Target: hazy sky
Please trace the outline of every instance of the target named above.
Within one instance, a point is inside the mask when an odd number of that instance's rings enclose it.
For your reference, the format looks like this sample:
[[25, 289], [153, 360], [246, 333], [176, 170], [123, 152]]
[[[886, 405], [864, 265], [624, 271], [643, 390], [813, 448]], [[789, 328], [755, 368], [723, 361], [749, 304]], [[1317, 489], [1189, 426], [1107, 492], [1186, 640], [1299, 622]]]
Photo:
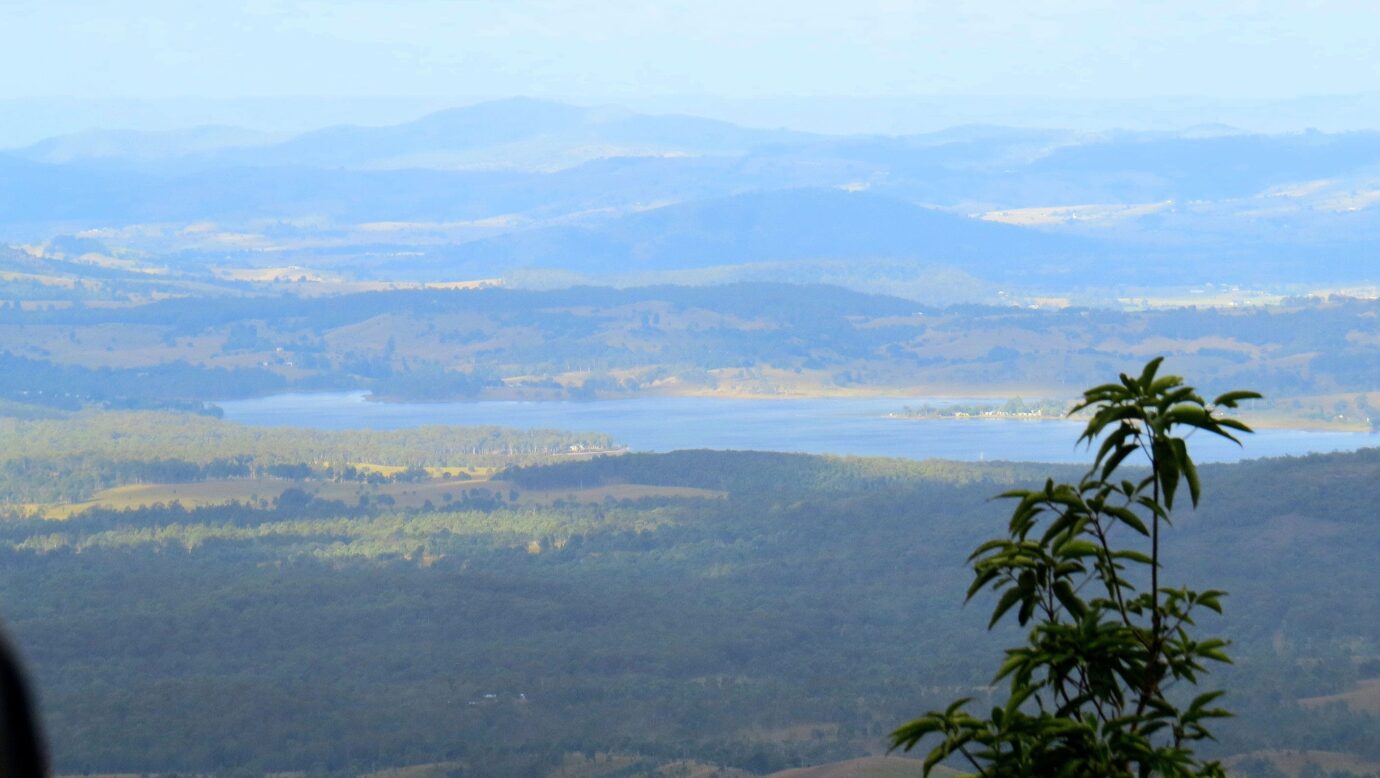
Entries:
[[484, 97], [516, 94], [584, 100], [691, 94], [724, 96], [961, 94], [1138, 97], [1181, 95], [1252, 98], [1366, 92], [1380, 88], [1380, 2], [1169, 0], [1161, 2], [908, 2], [901, 0], [706, 0], [659, 2], [528, 0], [441, 2], [410, 0], [367, 2], [124, 0], [117, 2], [0, 2], [0, 98], [47, 96], [110, 97], [359, 95]]

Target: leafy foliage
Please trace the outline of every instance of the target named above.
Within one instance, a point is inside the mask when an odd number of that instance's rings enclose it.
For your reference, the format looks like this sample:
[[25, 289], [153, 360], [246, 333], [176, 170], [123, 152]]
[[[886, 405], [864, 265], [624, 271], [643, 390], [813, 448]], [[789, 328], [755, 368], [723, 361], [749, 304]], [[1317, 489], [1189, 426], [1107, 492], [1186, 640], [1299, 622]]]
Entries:
[[[1001, 496], [1017, 500], [1005, 537], [982, 543], [970, 557], [975, 575], [967, 597], [988, 589], [1000, 594], [988, 628], [1013, 612], [1019, 625], [1030, 628], [1026, 644], [1007, 650], [994, 682], [1009, 681], [1010, 695], [984, 719], [966, 712], [967, 698], [907, 723], [892, 733], [892, 746], [910, 750], [930, 735], [942, 738], [925, 759], [926, 773], [946, 758], [961, 756], [982, 776], [1223, 776], [1221, 764], [1197, 759], [1192, 745], [1211, 737], [1209, 722], [1231, 715], [1215, 703], [1223, 692], [1211, 691], [1180, 702], [1175, 686], [1196, 686], [1210, 663], [1228, 663], [1225, 640], [1193, 638], [1194, 615], [1204, 609], [1220, 613], [1223, 591], [1162, 587], [1161, 529], [1171, 524], [1176, 497], [1184, 485], [1195, 508], [1202, 494], [1199, 476], [1180, 428], [1236, 439], [1232, 432], [1249, 432], [1247, 425], [1219, 413], [1259, 394], [1243, 391], [1225, 393], [1209, 404], [1177, 376], [1158, 376], [1162, 358], [1151, 361], [1137, 378], [1122, 373], [1120, 382], [1089, 389], [1076, 409], [1094, 413], [1079, 441], [1099, 445], [1091, 470], [1075, 484], [1047, 481], [1043, 488], [1008, 491]], [[1144, 457], [1149, 469], [1122, 479], [1121, 467], [1135, 456]], [[1117, 546], [1113, 540], [1129, 534], [1133, 545]]]

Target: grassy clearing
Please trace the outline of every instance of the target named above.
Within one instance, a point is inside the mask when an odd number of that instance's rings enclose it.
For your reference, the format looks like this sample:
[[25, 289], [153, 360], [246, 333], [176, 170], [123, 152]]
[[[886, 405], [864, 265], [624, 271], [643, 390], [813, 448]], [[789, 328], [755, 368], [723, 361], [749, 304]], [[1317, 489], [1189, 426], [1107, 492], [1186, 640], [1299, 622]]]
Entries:
[[837, 737], [840, 729], [838, 723], [828, 722], [798, 724], [780, 728], [752, 730], [745, 733], [746, 739], [763, 742], [782, 743], [826, 738], [833, 739]]
[[462, 769], [467, 765], [463, 762], [440, 762], [440, 763], [417, 765], [389, 769], [365, 774], [362, 778], [444, 778], [457, 769]]
[[[545, 772], [535, 773], [542, 778], [598, 778], [633, 775], [655, 778], [749, 778], [753, 774], [737, 769], [720, 767], [690, 760], [679, 760], [648, 769], [644, 758], [636, 755], [599, 753], [590, 758], [578, 753], [566, 754], [559, 765]], [[443, 778], [467, 766], [465, 762], [453, 761], [393, 768], [366, 774], [363, 778]]]
[[753, 774], [737, 769], [720, 767], [691, 760], [678, 760], [648, 769], [646, 760], [642, 757], [625, 754], [595, 753], [592, 759], [577, 753], [571, 753], [566, 755], [559, 766], [545, 774], [546, 778], [598, 778], [631, 775], [646, 776], [650, 778], [748, 778]]
[[1380, 679], [1362, 680], [1351, 690], [1337, 694], [1307, 698], [1299, 700], [1300, 705], [1306, 708], [1315, 708], [1337, 703], [1342, 703], [1352, 711], [1376, 715], [1380, 715]]
[[[810, 767], [792, 769], [771, 774], [770, 778], [913, 778], [921, 773], [921, 762], [916, 759], [895, 757], [866, 757], [840, 762]], [[930, 774], [939, 778], [949, 778], [962, 775], [962, 773], [938, 765]]]
[[292, 480], [272, 478], [212, 480], [190, 483], [129, 485], [103, 490], [85, 502], [60, 504], [27, 504], [21, 509], [24, 514], [55, 520], [71, 519], [93, 508], [127, 510], [177, 502], [187, 508], [227, 504], [233, 502], [268, 505], [289, 488], [302, 489], [318, 499], [355, 504], [363, 497], [373, 502], [386, 497], [399, 508], [422, 508], [429, 502], [436, 507], [471, 496], [492, 497], [498, 494], [517, 505], [546, 506], [559, 501], [588, 504], [647, 498], [723, 498], [724, 492], [687, 487], [618, 484], [579, 489], [521, 490], [509, 482], [489, 480], [485, 478], [443, 479], [373, 485], [355, 481]]

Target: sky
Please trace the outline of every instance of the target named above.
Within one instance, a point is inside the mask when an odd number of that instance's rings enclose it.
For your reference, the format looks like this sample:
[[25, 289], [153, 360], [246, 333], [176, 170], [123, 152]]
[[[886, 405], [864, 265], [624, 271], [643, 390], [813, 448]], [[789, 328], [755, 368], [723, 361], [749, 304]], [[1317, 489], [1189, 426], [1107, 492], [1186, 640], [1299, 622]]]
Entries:
[[1220, 0], [1109, 2], [838, 0], [665, 0], [661, 2], [530, 0], [448, 2], [409, 0], [369, 2], [125, 0], [110, 2], [0, 0], [0, 99], [34, 97], [278, 97], [303, 95], [478, 98], [520, 95], [572, 100], [631, 100], [684, 94], [739, 99], [792, 96], [1004, 95], [1080, 98], [1142, 98], [1172, 96], [1275, 98], [1368, 92], [1380, 85], [1380, 3]]
[[43, 138], [98, 128], [164, 130], [216, 123], [287, 134], [334, 124], [393, 124], [449, 107], [514, 96], [712, 117], [747, 125], [827, 132], [915, 133], [974, 123], [1098, 130], [1112, 128], [1171, 130], [1219, 123], [1260, 131], [1380, 129], [1380, 3], [1321, 0], [991, 1], [825, 0], [330, 0], [0, 0], [0, 148], [23, 146]]

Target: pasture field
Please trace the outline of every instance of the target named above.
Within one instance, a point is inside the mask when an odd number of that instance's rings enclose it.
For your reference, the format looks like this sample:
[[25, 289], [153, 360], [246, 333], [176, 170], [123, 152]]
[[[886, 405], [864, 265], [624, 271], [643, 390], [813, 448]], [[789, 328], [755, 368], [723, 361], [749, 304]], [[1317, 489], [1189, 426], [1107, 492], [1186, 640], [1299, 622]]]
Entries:
[[[751, 778], [754, 774], [740, 769], [718, 766], [692, 760], [675, 761], [646, 769], [646, 758], [631, 754], [599, 753], [588, 755], [570, 753], [565, 756], [559, 765], [543, 774], [545, 778], [598, 778], [629, 775], [646, 776], [650, 778]], [[911, 778], [919, 774], [919, 761], [912, 758], [890, 757], [865, 757], [839, 762], [772, 772], [762, 778]], [[443, 762], [390, 769], [368, 774], [365, 778], [442, 778], [465, 766], [463, 762]], [[961, 773], [939, 765], [931, 774], [937, 778], [957, 778]]]
[[[352, 481], [293, 480], [274, 478], [234, 478], [185, 483], [125, 485], [99, 491], [89, 500], [71, 503], [25, 504], [21, 510], [24, 514], [55, 520], [74, 519], [90, 509], [132, 510], [176, 503], [188, 508], [237, 503], [263, 507], [270, 505], [287, 489], [300, 489], [316, 499], [356, 505], [362, 500], [404, 508], [440, 507], [467, 497], [500, 498], [521, 506], [549, 506], [561, 501], [571, 504], [596, 504], [608, 501], [637, 500], [648, 498], [722, 498], [725, 492], [690, 487], [625, 484], [617, 484], [568, 489], [522, 490], [510, 482], [483, 478], [436, 478], [424, 481], [375, 484]], [[439, 470], [456, 470], [460, 468], [435, 468]]]
[[1304, 698], [1299, 701], [1300, 705], [1308, 709], [1314, 709], [1336, 703], [1342, 703], [1351, 711], [1380, 715], [1380, 679], [1369, 679], [1358, 682], [1355, 687], [1347, 691], [1336, 694]]
[[[920, 761], [912, 758], [888, 757], [865, 757], [856, 759], [810, 767], [791, 769], [772, 774], [771, 778], [910, 778], [921, 773]], [[937, 778], [954, 778], [963, 774], [959, 772], [942, 766], [938, 766], [929, 774]]]

